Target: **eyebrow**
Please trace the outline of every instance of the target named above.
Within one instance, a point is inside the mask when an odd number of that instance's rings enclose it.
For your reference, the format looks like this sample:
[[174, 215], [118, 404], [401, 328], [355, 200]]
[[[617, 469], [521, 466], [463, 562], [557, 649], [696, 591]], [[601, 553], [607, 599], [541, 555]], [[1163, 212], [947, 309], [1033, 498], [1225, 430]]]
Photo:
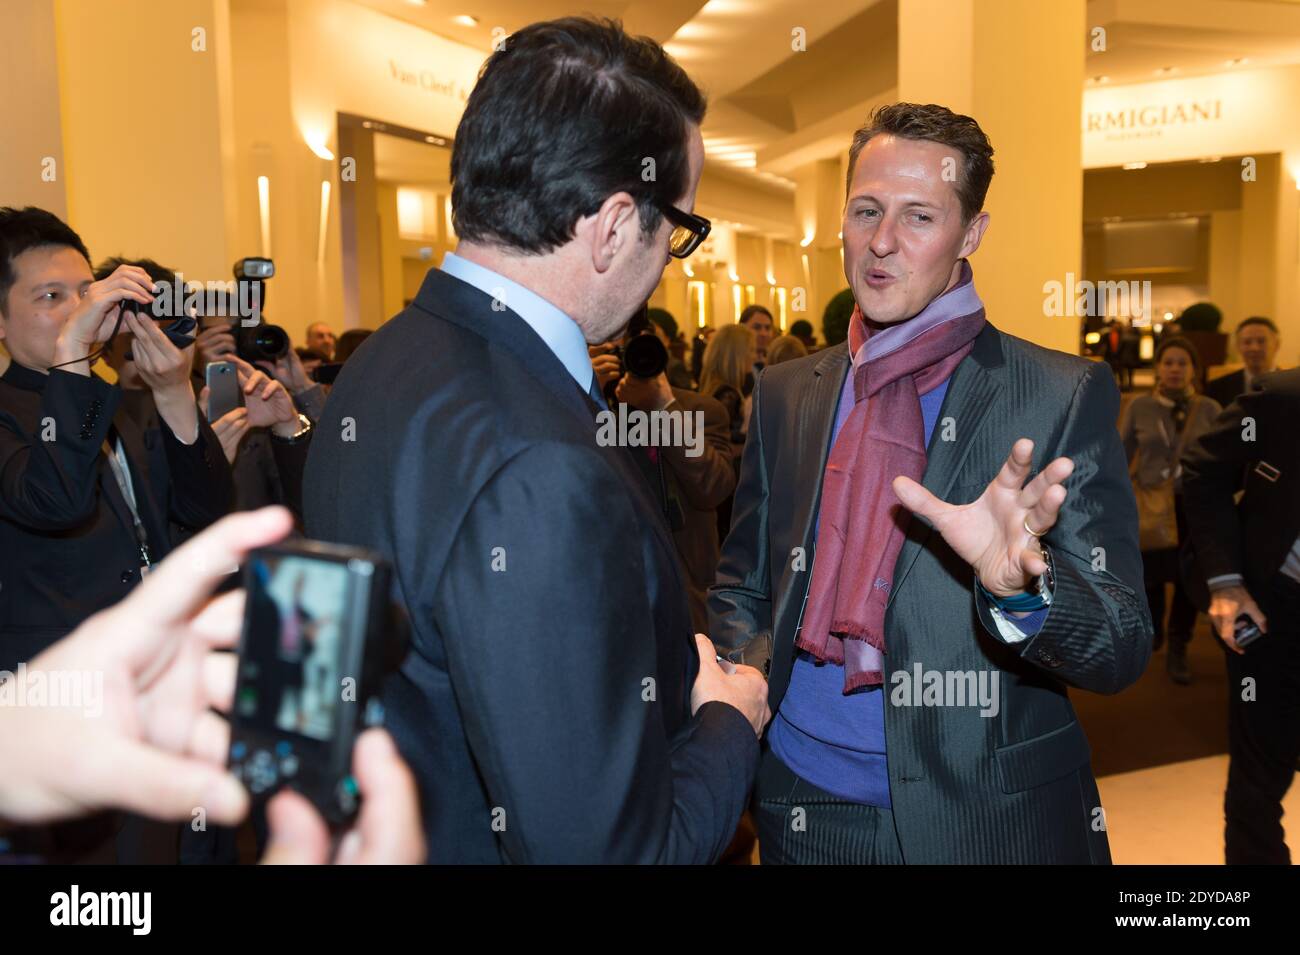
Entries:
[[[942, 206], [935, 203], [919, 199], [910, 199], [903, 202], [904, 208], [917, 207], [921, 207], [938, 210], [942, 210]], [[878, 205], [883, 205], [876, 196], [869, 194], [861, 194], [848, 197], [847, 203], [851, 205], [856, 202], [872, 202]]]

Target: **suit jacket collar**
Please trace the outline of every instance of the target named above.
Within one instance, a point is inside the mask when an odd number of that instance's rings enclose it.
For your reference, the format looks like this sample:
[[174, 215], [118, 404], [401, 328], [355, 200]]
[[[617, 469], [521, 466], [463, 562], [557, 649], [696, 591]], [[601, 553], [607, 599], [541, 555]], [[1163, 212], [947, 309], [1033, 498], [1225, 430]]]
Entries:
[[592, 420], [588, 401], [565, 366], [527, 322], [508, 307], [494, 309], [492, 297], [475, 287], [439, 269], [430, 269], [413, 303], [418, 308], [467, 330], [508, 351], [518, 358], [532, 376], [554, 393], [564, 405], [588, 423]]
[[[1004, 361], [1000, 332], [988, 323], [974, 341], [971, 352], [957, 367], [950, 379], [940, 415], [930, 439], [922, 485], [944, 500], [954, 486], [976, 437], [1003, 386]], [[798, 516], [806, 544], [811, 544], [816, 513], [820, 505], [821, 488], [840, 396], [851, 361], [846, 342], [824, 350], [813, 366], [813, 374], [800, 399], [807, 409], [806, 427], [799, 430], [808, 444], [810, 459], [819, 461], [815, 495], [803, 497], [801, 505], [807, 512]], [[891, 604], [932, 530], [928, 523], [914, 516], [909, 518], [907, 536], [897, 562], [890, 597]], [[944, 440], [944, 420], [953, 419], [953, 440]]]

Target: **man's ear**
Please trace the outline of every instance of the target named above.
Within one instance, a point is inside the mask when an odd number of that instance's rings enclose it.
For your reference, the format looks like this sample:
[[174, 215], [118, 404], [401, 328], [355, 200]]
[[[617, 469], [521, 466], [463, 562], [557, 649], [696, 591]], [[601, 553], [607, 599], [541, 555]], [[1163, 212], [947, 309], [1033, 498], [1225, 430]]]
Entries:
[[982, 211], [974, 217], [966, 228], [962, 247], [959, 254], [959, 258], [968, 258], [977, 250], [990, 221], [990, 217], [988, 211]]
[[637, 203], [628, 192], [616, 192], [607, 198], [593, 216], [588, 217], [579, 223], [579, 234], [587, 233], [593, 267], [599, 273], [604, 273], [611, 267], [617, 255], [626, 249], [629, 243], [636, 240], [640, 227]]

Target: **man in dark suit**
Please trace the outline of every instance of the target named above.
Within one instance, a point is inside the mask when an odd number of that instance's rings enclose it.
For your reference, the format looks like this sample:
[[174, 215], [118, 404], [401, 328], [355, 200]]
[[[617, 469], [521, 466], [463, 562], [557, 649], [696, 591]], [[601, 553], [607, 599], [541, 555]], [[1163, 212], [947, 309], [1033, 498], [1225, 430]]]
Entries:
[[986, 320], [968, 263], [989, 221], [982, 205], [992, 173], [992, 148], [974, 120], [938, 106], [895, 105], [878, 110], [852, 141], [843, 229], [846, 274], [857, 302], [847, 343], [766, 369], [756, 389], [733, 521], [710, 598], [711, 639], [735, 658], [769, 667], [771, 720], [753, 807], [764, 862], [913, 863], [1097, 863], [1110, 861], [1105, 825], [1085, 738], [1068, 699], [1067, 687], [1114, 694], [1139, 678], [1151, 652], [1152, 629], [1143, 593], [1135, 506], [1117, 433], [1118, 390], [1106, 368], [1001, 333]]
[[95, 375], [86, 356], [99, 351], [117, 326], [120, 303], [129, 299], [147, 307], [154, 297], [147, 272], [124, 264], [96, 283], [84, 244], [71, 229], [47, 211], [0, 209], [0, 332], [13, 360], [0, 381], [0, 612], [0, 670], [11, 670], [71, 631], [92, 614], [119, 601], [170, 549], [168, 519], [197, 530], [216, 520], [229, 509], [232, 491], [229, 469], [217, 439], [198, 411], [187, 380], [193, 347], [178, 349], [149, 317], [127, 314], [120, 328], [131, 335], [136, 369], [144, 389], [134, 416], [121, 407], [122, 389]]
[[1235, 332], [1235, 343], [1237, 352], [1244, 364], [1243, 368], [1208, 382], [1204, 393], [1225, 409], [1241, 395], [1253, 389], [1254, 382], [1260, 377], [1275, 370], [1280, 338], [1276, 325], [1268, 318], [1261, 316], [1253, 316], [1240, 321]]
[[766, 719], [766, 687], [756, 670], [717, 662], [707, 640], [693, 641], [685, 587], [663, 515], [627, 448], [597, 441], [596, 416], [603, 405], [586, 347], [617, 338], [658, 281], [670, 255], [688, 256], [707, 232], [707, 223], [689, 214], [703, 163], [701, 93], [659, 46], [607, 22], [566, 19], [520, 29], [488, 58], [459, 124], [451, 162], [457, 251], [429, 274], [411, 307], [376, 331], [348, 361], [331, 394], [309, 459], [305, 490], [307, 530], [312, 536], [370, 546], [395, 563], [395, 594], [412, 620], [412, 651], [385, 693], [387, 724], [421, 783], [431, 862], [712, 861], [726, 848], [744, 808]]
[[[1186, 450], [1183, 461], [1183, 494], [1192, 545], [1199, 571], [1210, 592], [1209, 615], [1227, 650], [1230, 764], [1225, 800], [1225, 852], [1227, 864], [1291, 864], [1282, 826], [1282, 800], [1291, 784], [1300, 754], [1300, 442], [1295, 441], [1295, 422], [1300, 413], [1300, 369], [1262, 376], [1222, 412], [1214, 425]], [[1245, 648], [1237, 646], [1234, 624], [1243, 613], [1265, 633]], [[1239, 490], [1245, 490], [1235, 508], [1233, 499]]]

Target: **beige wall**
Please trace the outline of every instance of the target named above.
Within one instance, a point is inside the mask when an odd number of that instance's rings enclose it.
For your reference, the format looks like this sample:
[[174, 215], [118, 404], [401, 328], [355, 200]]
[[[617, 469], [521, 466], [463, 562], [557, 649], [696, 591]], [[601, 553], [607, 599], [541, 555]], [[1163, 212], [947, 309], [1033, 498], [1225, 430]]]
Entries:
[[0, 41], [0, 125], [4, 132], [0, 139], [0, 206], [37, 206], [67, 219], [66, 181], [59, 95], [54, 7], [52, 0], [5, 0]]
[[996, 170], [986, 205], [992, 219], [981, 248], [972, 259], [976, 283], [991, 321], [1002, 330], [1072, 354], [1078, 351], [1078, 320], [1072, 317], [1044, 317], [1044, 282], [1065, 282], [1067, 273], [1079, 274], [1081, 263], [1082, 180], [1078, 120], [1084, 74], [1085, 3], [1081, 0], [899, 0], [899, 99], [914, 102], [939, 102], [974, 116], [992, 140]]

